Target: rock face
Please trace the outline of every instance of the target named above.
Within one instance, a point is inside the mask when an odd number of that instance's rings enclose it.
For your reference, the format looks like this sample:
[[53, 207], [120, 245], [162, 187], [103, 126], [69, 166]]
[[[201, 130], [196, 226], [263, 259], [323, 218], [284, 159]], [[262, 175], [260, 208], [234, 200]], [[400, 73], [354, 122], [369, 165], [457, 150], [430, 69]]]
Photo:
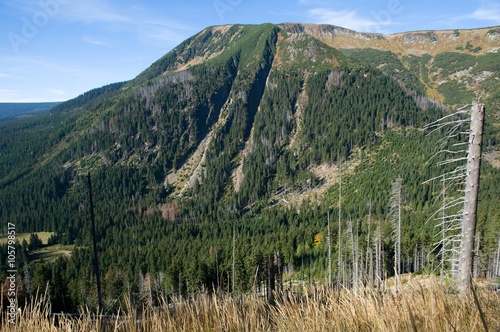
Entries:
[[408, 33], [404, 34], [400, 37], [400, 41], [403, 43], [407, 44], [420, 43], [433, 43], [437, 41], [438, 39], [437, 35], [433, 32], [432, 31], [428, 32], [422, 32]]
[[[425, 53], [436, 55], [443, 52], [467, 52], [479, 46], [483, 49], [474, 52], [477, 54], [483, 54], [487, 53], [488, 48], [496, 47], [500, 47], [500, 27], [465, 30], [418, 31], [414, 32], [397, 33], [390, 35], [384, 35], [376, 33], [364, 33], [336, 26], [320, 24], [283, 23], [279, 26], [289, 33], [300, 34], [307, 34], [315, 37], [329, 45], [338, 49], [367, 48], [372, 48], [386, 51], [390, 51], [404, 55], [411, 54], [416, 45]], [[466, 48], [469, 42], [469, 49]], [[439, 43], [439, 47], [435, 46]]]
[[486, 35], [487, 38], [492, 41], [496, 41], [500, 40], [500, 28], [496, 28], [488, 31]]
[[[386, 74], [398, 80], [409, 90], [415, 90], [422, 94], [428, 94], [432, 99], [451, 105], [465, 104], [478, 96], [489, 98], [494, 90], [500, 88], [500, 79], [497, 66], [493, 63], [500, 63], [500, 27], [464, 30], [421, 31], [398, 33], [386, 36], [380, 34], [362, 33], [336, 26], [292, 23], [287, 23], [279, 26], [289, 33], [295, 35], [309, 35], [339, 50], [346, 54], [380, 69]], [[498, 101], [494, 97], [489, 103], [500, 106]]]
[[320, 24], [310, 24], [288, 23], [278, 25], [282, 28], [289, 33], [305, 33], [320, 39], [327, 38], [333, 38], [343, 36], [353, 37], [358, 39], [369, 40], [377, 39], [380, 40], [384, 40], [385, 38], [382, 34], [370, 33], [364, 33], [341, 27], [332, 25]]

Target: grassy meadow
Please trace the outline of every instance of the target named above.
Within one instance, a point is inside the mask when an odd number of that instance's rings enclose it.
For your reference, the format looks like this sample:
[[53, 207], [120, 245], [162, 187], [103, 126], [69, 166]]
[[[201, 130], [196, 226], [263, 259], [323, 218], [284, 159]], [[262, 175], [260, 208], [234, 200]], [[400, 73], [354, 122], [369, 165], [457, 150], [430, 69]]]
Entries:
[[500, 294], [484, 287], [476, 287], [474, 292], [467, 296], [456, 293], [452, 287], [444, 284], [435, 277], [416, 277], [404, 282], [398, 287], [390, 287], [384, 292], [366, 288], [357, 291], [347, 290], [337, 291], [325, 288], [309, 288], [300, 293], [284, 295], [271, 306], [264, 298], [253, 295], [244, 295], [237, 297], [202, 294], [187, 300], [165, 304], [158, 308], [146, 307], [140, 312], [129, 309], [117, 315], [95, 319], [86, 310], [80, 317], [54, 317], [50, 315], [50, 308], [43, 299], [32, 303], [30, 308], [18, 314], [15, 326], [3, 323], [2, 331], [195, 331], [382, 331], [500, 331]]

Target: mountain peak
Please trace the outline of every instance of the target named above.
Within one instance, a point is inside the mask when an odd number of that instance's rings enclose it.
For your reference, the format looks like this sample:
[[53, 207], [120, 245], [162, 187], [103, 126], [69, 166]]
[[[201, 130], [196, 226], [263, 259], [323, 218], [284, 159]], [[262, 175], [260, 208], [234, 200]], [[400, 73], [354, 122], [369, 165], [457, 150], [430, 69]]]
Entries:
[[[281, 24], [211, 26], [184, 41], [133, 80], [94, 89], [73, 100], [57, 106], [51, 113], [17, 122], [0, 123], [0, 217], [16, 223], [16, 232], [50, 231], [56, 233], [51, 239], [75, 249], [70, 265], [59, 259], [57, 272], [72, 269], [71, 276], [90, 274], [89, 231], [85, 224], [88, 213], [88, 171], [92, 177], [101, 256], [108, 295], [128, 292], [121, 285], [143, 284], [166, 273], [161, 284], [167, 294], [178, 283], [178, 291], [206, 289], [219, 282], [218, 269], [223, 285], [229, 285], [230, 257], [240, 256], [237, 274], [242, 291], [255, 283], [253, 276], [266, 280], [260, 268], [268, 255], [283, 256], [291, 274], [302, 268], [301, 257], [309, 258], [309, 269], [324, 278], [322, 246], [328, 213], [337, 213], [343, 231], [364, 240], [359, 244], [384, 240], [380, 247], [391, 248], [388, 208], [392, 182], [398, 177], [404, 180], [405, 251], [418, 257], [430, 257], [428, 264], [438, 261], [433, 250], [434, 224], [428, 219], [442, 201], [440, 180], [443, 168], [430, 165], [439, 162], [454, 170], [436, 150], [449, 133], [437, 130], [431, 135], [421, 129], [449, 112], [439, 101], [453, 108], [468, 104], [480, 95], [488, 106], [483, 147], [489, 150], [483, 162], [479, 214], [482, 249], [487, 244], [495, 255], [498, 243], [491, 230], [498, 229], [500, 171], [490, 166], [498, 165], [500, 90], [500, 30], [494, 29], [407, 32], [388, 36], [364, 33], [329, 25], [285, 23]], [[81, 299], [80, 291], [94, 288], [89, 284], [67, 283], [77, 287], [74, 299]], [[457, 191], [447, 189], [448, 201], [457, 198]], [[463, 146], [459, 134], [449, 146]], [[238, 233], [239, 250], [230, 251]], [[87, 270], [76, 270], [75, 261]], [[341, 199], [342, 211], [335, 209]], [[491, 255], [484, 255], [482, 265]]]

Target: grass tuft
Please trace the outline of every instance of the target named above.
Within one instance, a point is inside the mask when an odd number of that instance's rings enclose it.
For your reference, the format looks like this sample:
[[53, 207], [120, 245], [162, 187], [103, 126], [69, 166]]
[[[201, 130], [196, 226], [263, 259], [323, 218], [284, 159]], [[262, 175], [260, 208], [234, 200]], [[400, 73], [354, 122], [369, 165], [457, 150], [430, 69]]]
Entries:
[[307, 288], [301, 293], [287, 293], [274, 306], [270, 306], [265, 299], [254, 295], [246, 295], [235, 297], [224, 295], [202, 294], [180, 301], [165, 303], [158, 308], [149, 306], [137, 311], [128, 303], [124, 311], [112, 316], [96, 317], [84, 309], [79, 317], [51, 316], [46, 294], [33, 301], [28, 307], [19, 314], [15, 325], [7, 324], [4, 319], [2, 331], [133, 331], [298, 331], [484, 331], [488, 329], [500, 332], [500, 295], [490, 290], [477, 288], [468, 296], [462, 296], [453, 292], [436, 278], [416, 278], [408, 281], [397, 291], [381, 292], [375, 289], [366, 288], [356, 292], [348, 290], [338, 291], [326, 288]]

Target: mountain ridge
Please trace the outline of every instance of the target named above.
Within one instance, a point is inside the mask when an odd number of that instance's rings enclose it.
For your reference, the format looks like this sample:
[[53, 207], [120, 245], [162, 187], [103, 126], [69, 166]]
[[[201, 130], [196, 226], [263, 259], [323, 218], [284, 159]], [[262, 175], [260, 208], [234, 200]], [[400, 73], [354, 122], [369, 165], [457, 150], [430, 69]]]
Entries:
[[[291, 274], [305, 271], [303, 262], [309, 260], [308, 271], [319, 279], [325, 277], [325, 220], [331, 213], [344, 222], [337, 238], [354, 236], [353, 225], [359, 225], [359, 237], [376, 243], [370, 224], [379, 228], [377, 239], [385, 249], [389, 261], [392, 257], [393, 240], [391, 236], [389, 198], [393, 182], [400, 178], [405, 192], [403, 256], [407, 261], [405, 271], [434, 270], [439, 259], [434, 249], [435, 221], [428, 221], [440, 203], [441, 181], [424, 182], [452, 169], [451, 165], [433, 166], [447, 157], [434, 151], [447, 134], [439, 131], [432, 135], [423, 127], [482, 94], [488, 106], [484, 146], [490, 154], [483, 165], [479, 212], [483, 272], [488, 270], [498, 243], [496, 231], [500, 222], [499, 170], [494, 168], [500, 135], [498, 116], [500, 69], [497, 60], [500, 53], [486, 53], [477, 41], [459, 51], [436, 54], [407, 55], [371, 48], [335, 48], [327, 43], [344, 43], [357, 32], [333, 26], [291, 25], [235, 25], [207, 28], [184, 41], [132, 80], [100, 87], [59, 105], [46, 115], [0, 125], [0, 219], [14, 221], [21, 232], [54, 231], [53, 243], [75, 245], [74, 254], [53, 264], [66, 273], [69, 296], [78, 306], [93, 288], [92, 280], [80, 280], [77, 276], [90, 275], [90, 234], [87, 224], [89, 205], [87, 196], [88, 174], [92, 177], [101, 254], [109, 299], [131, 286], [141, 288], [147, 275], [159, 277], [158, 287], [168, 294], [195, 292], [204, 287], [208, 290], [220, 280], [229, 285], [230, 257], [238, 256], [238, 290], [248, 291], [256, 278], [265, 278], [265, 257], [279, 256]], [[432, 35], [407, 37], [411, 46], [433, 45]], [[358, 34], [367, 43], [391, 43], [383, 35]], [[417, 257], [429, 257], [427, 263], [412, 264], [414, 252]], [[447, 146], [462, 143], [463, 135], [453, 136]], [[231, 253], [231, 244], [238, 235], [238, 251]], [[448, 190], [449, 199], [458, 197], [459, 190]], [[384, 273], [393, 273], [388, 260]], [[355, 253], [345, 253], [347, 263]]]

